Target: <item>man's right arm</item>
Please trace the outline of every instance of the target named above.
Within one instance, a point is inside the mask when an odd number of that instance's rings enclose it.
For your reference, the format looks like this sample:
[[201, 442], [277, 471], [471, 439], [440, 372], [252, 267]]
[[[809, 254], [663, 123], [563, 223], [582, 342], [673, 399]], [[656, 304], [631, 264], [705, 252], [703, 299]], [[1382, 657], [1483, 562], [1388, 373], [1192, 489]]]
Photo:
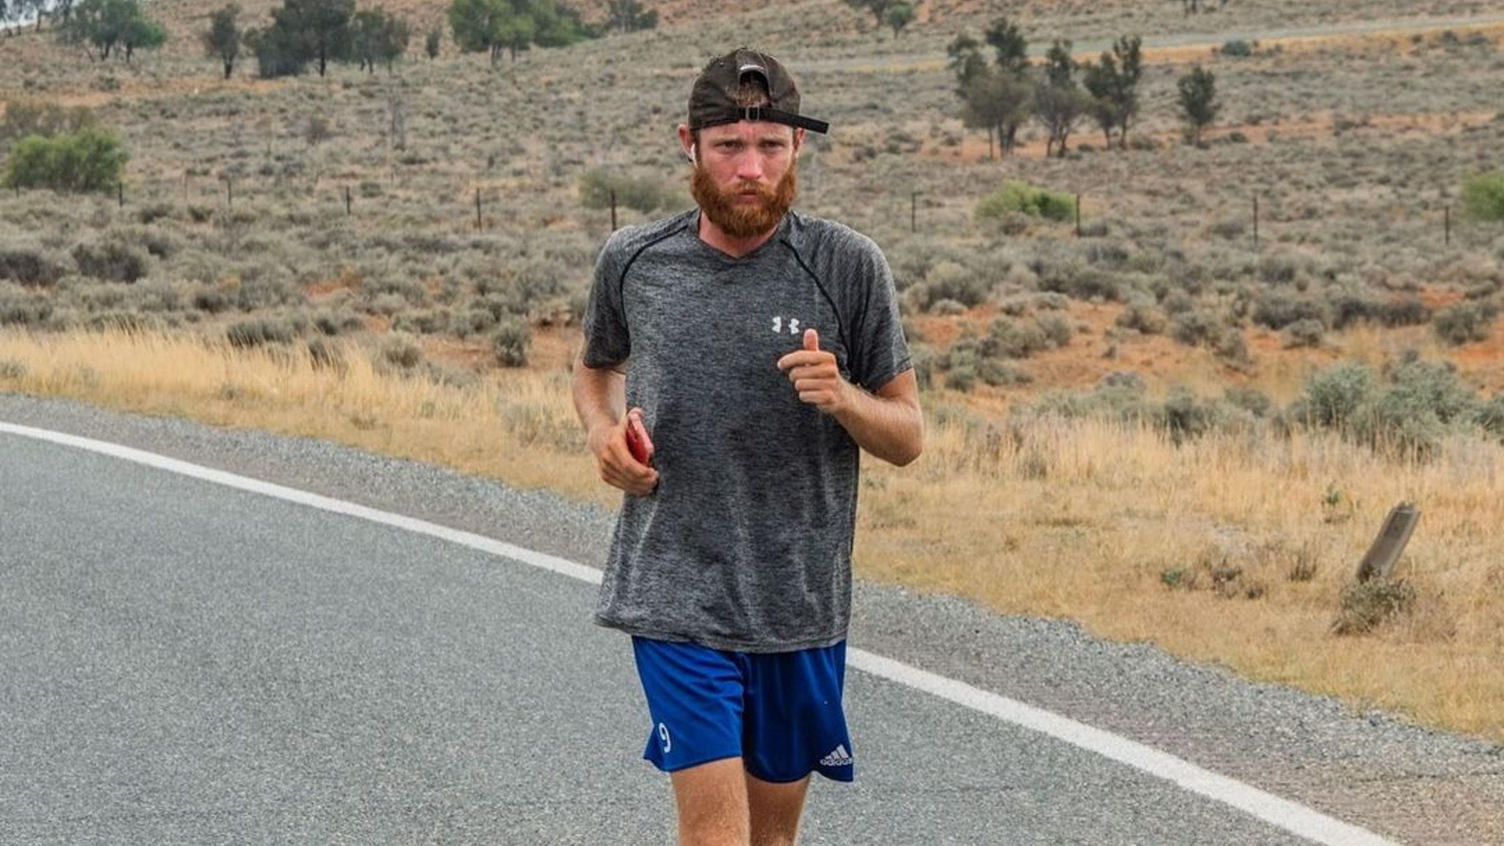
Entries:
[[583, 346], [574, 363], [573, 398], [576, 411], [589, 439], [590, 433], [600, 426], [615, 427], [626, 413], [625, 402], [625, 362], [606, 368], [592, 368], [584, 365], [584, 351]]
[[[611, 485], [636, 496], [646, 496], [652, 493], [658, 482], [658, 471], [633, 459], [626, 441], [626, 427], [629, 423], [625, 400], [625, 361], [608, 368], [592, 368], [584, 365], [583, 347], [574, 365], [573, 396], [576, 411], [586, 432], [587, 443], [598, 464], [601, 479]], [[649, 462], [653, 450], [649, 444]]]

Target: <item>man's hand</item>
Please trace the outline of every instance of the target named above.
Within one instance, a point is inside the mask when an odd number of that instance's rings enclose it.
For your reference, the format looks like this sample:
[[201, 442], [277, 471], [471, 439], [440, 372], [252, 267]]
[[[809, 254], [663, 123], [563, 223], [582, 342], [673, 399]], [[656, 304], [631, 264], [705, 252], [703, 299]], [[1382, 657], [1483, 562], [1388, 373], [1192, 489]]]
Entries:
[[[632, 456], [627, 443], [626, 432], [629, 425], [641, 426], [641, 409], [634, 407], [615, 424], [599, 424], [590, 431], [587, 438], [590, 448], [597, 459], [601, 480], [632, 495], [645, 496], [652, 494], [658, 482], [659, 473], [647, 464], [638, 461]], [[654, 448], [643, 427], [648, 463], [652, 461]]]
[[853, 386], [841, 377], [834, 353], [820, 350], [817, 331], [811, 328], [806, 330], [803, 336], [803, 349], [789, 353], [778, 360], [777, 367], [785, 372], [797, 391], [802, 402], [816, 406], [822, 412], [833, 415], [839, 413], [850, 405]]

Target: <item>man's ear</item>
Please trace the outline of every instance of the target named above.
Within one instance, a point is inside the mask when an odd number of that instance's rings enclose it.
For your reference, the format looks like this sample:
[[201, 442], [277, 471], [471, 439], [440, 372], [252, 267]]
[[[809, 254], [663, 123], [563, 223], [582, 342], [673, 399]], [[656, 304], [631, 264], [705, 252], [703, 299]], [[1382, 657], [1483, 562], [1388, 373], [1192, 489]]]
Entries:
[[799, 154], [803, 147], [806, 133], [805, 129], [801, 127], [796, 127], [794, 133], [793, 146], [795, 157]]
[[677, 132], [683, 154], [692, 164], [695, 160], [695, 156], [694, 149], [695, 143], [693, 135], [688, 128], [686, 124], [680, 124], [677, 128]]

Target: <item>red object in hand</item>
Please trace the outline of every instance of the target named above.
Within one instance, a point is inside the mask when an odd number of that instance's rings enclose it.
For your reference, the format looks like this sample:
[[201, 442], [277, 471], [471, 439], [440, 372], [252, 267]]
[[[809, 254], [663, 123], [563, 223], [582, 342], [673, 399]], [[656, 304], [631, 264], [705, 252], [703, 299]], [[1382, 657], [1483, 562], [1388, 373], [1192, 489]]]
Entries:
[[649, 464], [648, 443], [648, 437], [641, 421], [636, 415], [632, 415], [626, 428], [626, 440], [630, 452], [637, 461], [645, 465]]

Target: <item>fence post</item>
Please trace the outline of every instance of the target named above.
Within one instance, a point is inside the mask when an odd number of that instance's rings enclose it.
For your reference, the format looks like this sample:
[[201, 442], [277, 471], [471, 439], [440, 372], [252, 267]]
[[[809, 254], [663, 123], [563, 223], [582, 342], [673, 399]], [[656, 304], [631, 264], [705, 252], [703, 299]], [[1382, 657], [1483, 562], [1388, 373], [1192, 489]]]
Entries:
[[352, 200], [351, 195], [351, 191], [348, 185], [344, 189], [345, 201], [347, 217], [351, 214], [351, 206]]
[[478, 187], [475, 192], [476, 220], [476, 226], [478, 232], [482, 229], [482, 220], [481, 201], [480, 190]]
[[1256, 195], [1253, 198], [1253, 227], [1254, 247], [1256, 251], [1259, 249], [1258, 208], [1258, 199]]
[[1409, 540], [1418, 521], [1419, 511], [1413, 503], [1407, 501], [1400, 503], [1391, 510], [1382, 527], [1360, 564], [1356, 576], [1358, 582], [1366, 582], [1376, 578], [1387, 578]]
[[118, 203], [119, 207], [123, 209], [124, 204], [123, 181], [117, 181], [117, 187]]
[[1444, 219], [1445, 245], [1450, 246], [1450, 204], [1448, 203], [1444, 208]]
[[611, 218], [611, 230], [614, 232], [617, 228], [617, 199], [615, 189], [609, 189], [609, 195]]
[[917, 232], [917, 191], [911, 191], [911, 234]]
[[226, 175], [227, 193], [227, 203], [228, 207], [233, 208], [233, 187], [232, 177]]
[[1075, 221], [1075, 234], [1077, 238], [1081, 237], [1080, 213], [1081, 201], [1079, 192], [1077, 192], [1075, 196], [1076, 201], [1074, 213]]

